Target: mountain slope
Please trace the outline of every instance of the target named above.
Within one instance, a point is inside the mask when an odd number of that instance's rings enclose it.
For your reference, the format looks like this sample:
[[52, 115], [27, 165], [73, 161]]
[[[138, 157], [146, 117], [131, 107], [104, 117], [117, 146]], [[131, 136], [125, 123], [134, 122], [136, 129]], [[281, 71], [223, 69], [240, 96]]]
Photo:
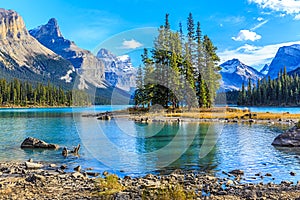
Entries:
[[220, 65], [222, 69], [220, 73], [222, 76], [221, 90], [226, 90], [224, 91], [233, 90], [239, 90], [244, 82], [246, 85], [249, 79], [249, 77], [252, 82], [252, 83], [256, 83], [258, 79], [260, 79], [264, 77], [265, 76], [253, 68], [244, 64], [237, 59], [233, 59], [228, 61], [227, 61]]
[[300, 67], [296, 68], [296, 69], [291, 71], [287, 73], [288, 75], [293, 76], [297, 75], [300, 76]]
[[292, 71], [300, 67], [300, 45], [298, 44], [293, 44], [295, 45], [280, 47], [271, 63], [269, 67], [269, 71], [267, 75], [268, 76], [269, 76], [273, 79], [277, 77], [281, 69], [282, 71], [285, 66], [288, 72]]
[[84, 87], [88, 86], [84, 82], [88, 82], [97, 87], [104, 87], [103, 81], [104, 77], [104, 66], [102, 62], [95, 56], [89, 51], [80, 48], [73, 42], [69, 40], [64, 38], [61, 32], [56, 19], [52, 18], [47, 23], [29, 31], [30, 34], [34, 37], [42, 44], [64, 58], [71, 62], [77, 71], [81, 76], [81, 85]]
[[266, 64], [264, 66], [260, 71], [261, 74], [266, 75], [267, 75], [270, 69], [270, 65]]
[[131, 60], [129, 56], [127, 55], [120, 56], [116, 56], [110, 52], [106, 49], [100, 49], [97, 54], [97, 57], [104, 63], [105, 67], [105, 78], [111, 85], [122, 89], [126, 91], [130, 91], [132, 92], [136, 86], [135, 83], [137, 69], [132, 66]]
[[57, 85], [67, 86], [73, 79], [75, 75], [73, 66], [67, 61], [42, 45], [34, 38], [29, 34], [25, 26], [25, 24], [21, 16], [14, 11], [10, 10], [0, 9], [0, 77], [8, 79], [13, 78], [18, 78], [22, 80], [28, 80], [32, 82], [45, 82], [50, 81]]

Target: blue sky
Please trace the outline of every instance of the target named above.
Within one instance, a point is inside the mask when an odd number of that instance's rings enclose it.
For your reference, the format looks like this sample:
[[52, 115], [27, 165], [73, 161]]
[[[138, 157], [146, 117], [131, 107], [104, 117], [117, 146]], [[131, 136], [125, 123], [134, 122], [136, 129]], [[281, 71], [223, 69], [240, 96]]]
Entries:
[[123, 54], [134, 51], [146, 47], [151, 47], [153, 38], [159, 25], [163, 24], [165, 13], [170, 13], [171, 28], [177, 31], [179, 21], [186, 25], [186, 19], [189, 12], [192, 12], [195, 21], [200, 21], [203, 33], [208, 35], [218, 48], [218, 54], [223, 62], [232, 58], [237, 58], [246, 64], [253, 66], [259, 69], [266, 63], [269, 63], [279, 47], [289, 45], [296, 43], [300, 43], [300, 0], [229, 0], [225, 1], [213, 0], [208, 1], [198, 0], [178, 1], [156, 0], [111, 0], [99, 1], [88, 0], [82, 1], [74, 0], [70, 1], [58, 0], [47, 1], [39, 0], [10, 0], [1, 2], [1, 7], [14, 10], [21, 14], [24, 19], [28, 29], [34, 28], [41, 24], [45, 24], [49, 19], [53, 17], [57, 19], [63, 35], [68, 39], [75, 41], [78, 46], [93, 51], [101, 47], [108, 48], [117, 54]]

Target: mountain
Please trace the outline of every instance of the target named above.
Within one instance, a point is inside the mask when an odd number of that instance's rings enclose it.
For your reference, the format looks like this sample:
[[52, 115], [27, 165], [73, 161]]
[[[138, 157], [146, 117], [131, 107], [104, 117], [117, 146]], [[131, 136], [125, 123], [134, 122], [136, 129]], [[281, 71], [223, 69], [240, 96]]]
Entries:
[[300, 67], [296, 68], [296, 69], [291, 71], [287, 73], [288, 75], [293, 76], [297, 75], [300, 76]]
[[220, 65], [222, 69], [221, 69], [220, 73], [222, 76], [221, 90], [229, 91], [230, 90], [238, 90], [242, 87], [242, 83], [245, 83], [246, 86], [249, 79], [250, 78], [252, 82], [252, 83], [256, 83], [258, 79], [260, 79], [264, 77], [265, 76], [253, 68], [244, 64], [237, 59], [233, 59], [227, 61]]
[[27, 80], [31, 82], [42, 82], [46, 83], [50, 81], [56, 85], [67, 87], [71, 85], [70, 83], [74, 80], [75, 74], [75, 70], [71, 63], [42, 45], [33, 37], [29, 33], [21, 16], [17, 12], [10, 10], [0, 9], [0, 78], [12, 79], [13, 78], [18, 78], [22, 80]]
[[266, 64], [264, 66], [260, 71], [261, 74], [266, 75], [267, 75], [270, 69], [270, 65]]
[[79, 48], [74, 42], [64, 38], [61, 32], [58, 24], [56, 19], [52, 18], [47, 23], [29, 31], [30, 34], [35, 38], [42, 44], [67, 60], [70, 61], [80, 75], [81, 77], [80, 85], [83, 87], [88, 87], [86, 83], [87, 81], [96, 87], [102, 87], [106, 84], [103, 83], [104, 77], [104, 65], [97, 57], [93, 55], [90, 51]]
[[281, 69], [282, 71], [285, 66], [288, 72], [292, 71], [300, 67], [300, 45], [298, 44], [293, 44], [295, 45], [280, 47], [271, 63], [269, 67], [270, 68], [268, 73], [267, 76], [269, 76], [273, 79], [277, 77]]
[[128, 55], [116, 56], [110, 52], [106, 49], [100, 49], [97, 54], [97, 57], [104, 63], [105, 67], [105, 79], [112, 85], [119, 88], [124, 89], [122, 90], [133, 92], [134, 88], [136, 87], [135, 82], [136, 77], [137, 69], [132, 66], [131, 60], [129, 56]]

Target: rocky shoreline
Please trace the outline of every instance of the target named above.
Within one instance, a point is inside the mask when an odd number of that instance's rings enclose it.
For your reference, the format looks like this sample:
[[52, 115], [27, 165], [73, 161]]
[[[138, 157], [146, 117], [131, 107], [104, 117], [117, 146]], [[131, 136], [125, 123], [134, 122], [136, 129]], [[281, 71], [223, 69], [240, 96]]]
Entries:
[[168, 175], [155, 175], [149, 174], [143, 177], [134, 177], [126, 176], [122, 179], [104, 172], [100, 175], [91, 171], [91, 169], [83, 169], [77, 168], [72, 172], [65, 172], [64, 170], [68, 166], [57, 166], [53, 164], [41, 163], [36, 163], [29, 161], [34, 164], [39, 164], [39, 167], [33, 169], [28, 167], [26, 162], [4, 162], [0, 163], [0, 199], [120, 199], [184, 199], [297, 199], [300, 195], [300, 182], [294, 183], [287, 181], [283, 181], [279, 184], [270, 183], [266, 184], [240, 183], [239, 181], [243, 175], [243, 171], [239, 170], [224, 173], [229, 176], [226, 178], [220, 178], [193, 171], [187, 173], [177, 169]]

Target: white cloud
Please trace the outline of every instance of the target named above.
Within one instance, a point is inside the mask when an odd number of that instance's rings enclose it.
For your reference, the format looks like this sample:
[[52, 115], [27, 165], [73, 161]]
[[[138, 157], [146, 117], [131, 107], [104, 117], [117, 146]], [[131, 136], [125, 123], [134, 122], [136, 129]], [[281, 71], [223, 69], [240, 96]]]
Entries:
[[279, 17], [285, 17], [287, 15], [284, 13], [280, 13]]
[[122, 44], [122, 47], [120, 48], [125, 49], [135, 49], [143, 46], [143, 44], [133, 39], [129, 40], [124, 40]]
[[263, 21], [265, 19], [261, 17], [259, 17], [258, 16], [257, 21]]
[[221, 51], [223, 52], [218, 52], [218, 54], [221, 59], [221, 63], [234, 58], [238, 58], [241, 61], [246, 64], [254, 67], [258, 69], [262, 68], [264, 65], [270, 63], [271, 61], [275, 56], [279, 48], [283, 46], [290, 46], [294, 44], [300, 44], [300, 41], [296, 41], [294, 42], [290, 42], [275, 44], [259, 47], [261, 46], [255, 46], [247, 44], [244, 45], [236, 49]]
[[298, 15], [295, 15], [294, 19], [296, 20], [300, 20], [300, 14], [296, 14]]
[[266, 20], [262, 22], [257, 25], [250, 30], [253, 31], [261, 27], [269, 21], [267, 20]]
[[257, 33], [250, 30], [240, 30], [240, 31], [236, 37], [232, 37], [233, 40], [238, 41], [248, 41], [246, 40], [255, 41], [261, 39], [261, 35], [257, 34]]
[[284, 12], [288, 14], [296, 14], [300, 12], [300, 1], [298, 0], [248, 0], [249, 3], [254, 3], [258, 4], [261, 8], [265, 9], [266, 8], [270, 9], [274, 11]]

